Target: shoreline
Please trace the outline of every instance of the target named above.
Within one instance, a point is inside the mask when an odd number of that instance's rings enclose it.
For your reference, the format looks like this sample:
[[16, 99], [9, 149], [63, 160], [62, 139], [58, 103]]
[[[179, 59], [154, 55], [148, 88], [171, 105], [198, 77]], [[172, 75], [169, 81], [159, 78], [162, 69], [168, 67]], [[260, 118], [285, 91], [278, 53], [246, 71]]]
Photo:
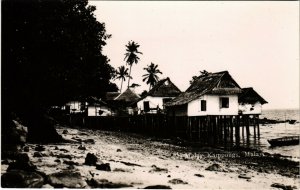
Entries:
[[[48, 175], [62, 171], [75, 172], [79, 172], [84, 183], [83, 187], [118, 187], [113, 185], [120, 184], [127, 185], [127, 188], [143, 188], [155, 185], [162, 185], [165, 187], [178, 188], [231, 189], [235, 187], [242, 189], [256, 188], [261, 189], [272, 189], [271, 185], [278, 183], [295, 188], [299, 188], [299, 162], [290, 161], [278, 155], [273, 155], [257, 151], [246, 150], [227, 151], [220, 149], [202, 148], [197, 150], [193, 147], [180, 146], [171, 143], [167, 140], [155, 138], [133, 133], [110, 131], [100, 131], [87, 129], [69, 128], [58, 126], [57, 130], [64, 138], [72, 140], [73, 143], [55, 144], [43, 145], [45, 150], [36, 152], [37, 144], [27, 144], [28, 152], [26, 152], [33, 164], [37, 166], [38, 170]], [[94, 154], [102, 164], [108, 164], [112, 171], [104, 171], [94, 166], [88, 166], [84, 164], [87, 153]], [[2, 175], [8, 166], [2, 162]], [[55, 184], [44, 184], [44, 186], [50, 187], [55, 187]]]

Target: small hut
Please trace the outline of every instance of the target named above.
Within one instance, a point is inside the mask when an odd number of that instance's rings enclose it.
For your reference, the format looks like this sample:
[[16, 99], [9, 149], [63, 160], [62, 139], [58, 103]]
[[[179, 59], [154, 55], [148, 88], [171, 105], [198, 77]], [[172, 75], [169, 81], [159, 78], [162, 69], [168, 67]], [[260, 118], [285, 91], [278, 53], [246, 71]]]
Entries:
[[114, 100], [114, 107], [118, 107], [120, 112], [122, 110], [124, 111], [125, 109], [127, 113], [131, 115], [135, 114], [134, 113], [134, 110], [137, 106], [136, 102], [140, 99], [140, 96], [134, 92], [134, 91], [129, 88], [127, 88], [124, 92], [118, 95]]
[[178, 96], [181, 92], [177, 86], [171, 81], [169, 77], [166, 78], [161, 80], [156, 83], [150, 91], [137, 102], [137, 106], [140, 113], [157, 113], [158, 110], [164, 110], [164, 105], [169, 101]]

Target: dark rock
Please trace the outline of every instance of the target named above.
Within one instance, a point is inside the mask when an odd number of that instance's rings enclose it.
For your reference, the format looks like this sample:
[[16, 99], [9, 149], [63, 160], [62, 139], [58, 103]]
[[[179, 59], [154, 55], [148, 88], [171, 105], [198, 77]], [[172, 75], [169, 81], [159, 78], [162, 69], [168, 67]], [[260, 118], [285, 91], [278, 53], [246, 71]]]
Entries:
[[82, 142], [89, 144], [95, 144], [95, 140], [93, 139], [87, 139], [82, 141]]
[[63, 149], [58, 149], [61, 151], [65, 153], [69, 152], [69, 150]]
[[133, 163], [121, 161], [119, 162], [122, 163], [128, 166], [134, 166], [143, 167], [141, 165]]
[[118, 188], [133, 187], [132, 185], [123, 183], [115, 183], [111, 182], [106, 179], [96, 179], [92, 178], [92, 179], [86, 182], [93, 188]]
[[79, 163], [72, 161], [64, 160], [66, 161], [62, 162], [68, 165], [74, 165], [78, 166], [79, 164]]
[[117, 149], [117, 152], [122, 152], [121, 149]]
[[205, 170], [212, 171], [223, 172], [227, 172], [227, 170], [225, 170], [221, 165], [214, 163], [216, 164], [213, 164], [206, 168]]
[[59, 159], [55, 159], [54, 162], [61, 163], [61, 160]]
[[29, 172], [21, 170], [11, 170], [1, 176], [1, 186], [4, 188], [40, 188], [42, 187], [44, 182], [44, 178], [40, 175], [35, 172]]
[[143, 189], [171, 189], [171, 187], [170, 186], [160, 185], [151, 185], [153, 186], [148, 186]]
[[172, 184], [188, 184], [188, 183], [178, 178], [177, 178], [167, 181]]
[[117, 172], [129, 172], [131, 171], [124, 169], [120, 168], [116, 168], [112, 171]]
[[168, 169], [158, 167], [155, 165], [150, 166], [154, 169], [152, 169], [148, 172], [152, 173], [155, 172], [159, 172], [168, 173]]
[[43, 155], [39, 152], [34, 152], [33, 157], [43, 157]]
[[34, 171], [36, 170], [36, 166], [34, 165], [33, 164], [29, 159], [28, 155], [25, 153], [21, 154], [20, 153], [17, 157], [15, 162], [10, 163], [7, 169], [7, 171], [14, 170], [19, 170], [30, 171]]
[[195, 176], [200, 177], [204, 177], [204, 175], [200, 174], [194, 174]]
[[98, 160], [98, 159], [94, 154], [90, 153], [88, 153], [85, 159], [85, 163], [84, 164], [86, 165], [95, 166]]
[[49, 175], [48, 178], [49, 184], [56, 188], [61, 188], [65, 187], [68, 188], [82, 188], [86, 186], [86, 183], [82, 178], [80, 174], [81, 173], [68, 171], [62, 171], [64, 172], [54, 173]]
[[68, 131], [67, 130], [63, 130], [62, 134], [68, 134]]
[[169, 177], [171, 177], [171, 175], [166, 176]]
[[24, 146], [23, 149], [24, 152], [29, 152], [29, 150], [30, 150], [28, 146]]
[[271, 187], [280, 188], [284, 190], [292, 190], [295, 188], [289, 185], [286, 185], [278, 183], [273, 183], [271, 186]]
[[110, 164], [108, 163], [104, 163], [106, 164], [96, 164], [96, 169], [98, 170], [107, 171], [111, 171]]
[[56, 145], [54, 149], [55, 150], [59, 150], [59, 149]]
[[251, 176], [249, 176], [246, 174], [241, 174], [237, 177], [245, 179], [251, 179]]
[[82, 145], [81, 145], [77, 148], [80, 150], [86, 150], [86, 147]]
[[72, 158], [72, 156], [67, 154], [60, 154], [55, 157], [60, 158], [66, 158], [71, 160]]
[[45, 147], [41, 145], [39, 145], [35, 147], [35, 151], [39, 151], [40, 152], [45, 150]]
[[4, 165], [8, 165], [12, 163], [13, 161], [14, 160], [6, 159], [2, 161], [1, 164]]

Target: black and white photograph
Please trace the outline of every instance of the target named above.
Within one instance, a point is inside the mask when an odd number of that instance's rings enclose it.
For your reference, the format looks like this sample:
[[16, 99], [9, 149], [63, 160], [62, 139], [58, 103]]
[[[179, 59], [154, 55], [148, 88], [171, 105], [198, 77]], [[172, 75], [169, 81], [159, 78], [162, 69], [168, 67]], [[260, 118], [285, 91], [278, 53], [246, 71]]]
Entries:
[[96, 188], [113, 189], [248, 189], [293, 190], [300, 189], [300, 122], [299, 99], [299, 1], [118, 1], [84, 0], [1, 0], [1, 188], [60, 188], [92, 189]]

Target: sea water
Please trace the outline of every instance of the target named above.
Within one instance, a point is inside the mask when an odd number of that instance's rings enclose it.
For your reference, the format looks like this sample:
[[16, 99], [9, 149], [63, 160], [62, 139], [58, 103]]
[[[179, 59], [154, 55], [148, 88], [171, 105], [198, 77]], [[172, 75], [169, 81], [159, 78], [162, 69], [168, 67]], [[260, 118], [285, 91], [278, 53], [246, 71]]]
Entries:
[[256, 146], [262, 150], [266, 152], [272, 153], [276, 153], [287, 156], [291, 156], [293, 159], [300, 160], [300, 145], [287, 146], [277, 147], [270, 147], [270, 145], [267, 141], [268, 139], [277, 138], [285, 136], [291, 136], [300, 135], [300, 125], [299, 121], [300, 113], [299, 109], [274, 109], [272, 110], [263, 110], [262, 114], [259, 118], [265, 118], [277, 120], [294, 120], [298, 121], [294, 124], [289, 124], [288, 122], [284, 123], [272, 124], [266, 124], [264, 125], [260, 124], [260, 139], [258, 143], [256, 143]]

